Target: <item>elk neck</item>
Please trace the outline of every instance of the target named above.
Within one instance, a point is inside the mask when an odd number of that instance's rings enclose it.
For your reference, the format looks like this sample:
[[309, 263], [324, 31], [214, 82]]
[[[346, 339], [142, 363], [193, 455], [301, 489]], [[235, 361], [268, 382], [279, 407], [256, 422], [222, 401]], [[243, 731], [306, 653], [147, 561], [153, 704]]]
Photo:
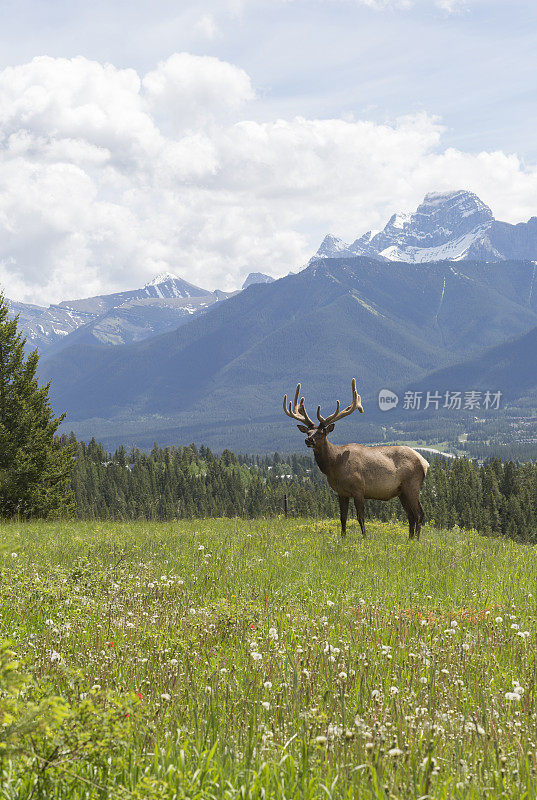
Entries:
[[314, 456], [317, 464], [321, 471], [326, 475], [329, 470], [331, 465], [336, 455], [337, 446], [331, 444], [325, 436], [321, 443], [314, 446]]

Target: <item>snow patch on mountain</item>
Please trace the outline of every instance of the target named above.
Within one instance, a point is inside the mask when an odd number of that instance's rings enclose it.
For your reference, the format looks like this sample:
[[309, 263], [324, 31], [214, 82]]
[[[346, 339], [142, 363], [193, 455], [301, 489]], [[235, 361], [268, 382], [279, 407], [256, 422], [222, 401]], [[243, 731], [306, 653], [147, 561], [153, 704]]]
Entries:
[[528, 222], [515, 225], [496, 221], [490, 208], [474, 193], [464, 190], [428, 193], [415, 212], [393, 214], [383, 230], [373, 235], [367, 233], [350, 245], [332, 235], [326, 236], [314, 258], [337, 258], [361, 255], [384, 260], [420, 263], [441, 260], [462, 260], [471, 259], [496, 261], [510, 259], [526, 259], [537, 255], [537, 225], [534, 217]]
[[145, 286], [157, 286], [161, 284], [165, 283], [169, 281], [181, 281], [182, 279], [170, 272], [162, 272], [154, 277], [153, 279], [145, 284]]

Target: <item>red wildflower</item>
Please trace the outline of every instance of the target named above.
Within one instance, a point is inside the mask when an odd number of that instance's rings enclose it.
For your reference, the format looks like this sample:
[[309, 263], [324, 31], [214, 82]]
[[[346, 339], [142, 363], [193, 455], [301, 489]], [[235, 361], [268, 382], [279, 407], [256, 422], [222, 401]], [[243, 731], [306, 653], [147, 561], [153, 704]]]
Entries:
[[113, 648], [114, 646], [114, 642], [112, 641], [110, 641], [106, 643], [106, 644], [108, 648]]

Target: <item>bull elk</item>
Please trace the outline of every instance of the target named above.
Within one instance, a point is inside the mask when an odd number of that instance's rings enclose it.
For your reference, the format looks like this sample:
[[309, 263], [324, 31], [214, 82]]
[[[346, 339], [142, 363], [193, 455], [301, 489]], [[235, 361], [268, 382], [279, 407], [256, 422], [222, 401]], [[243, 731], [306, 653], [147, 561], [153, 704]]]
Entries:
[[337, 493], [339, 500], [342, 537], [346, 535], [346, 525], [350, 498], [353, 498], [362, 534], [365, 538], [364, 503], [365, 499], [389, 500], [395, 497], [399, 498], [408, 518], [410, 539], [419, 538], [424, 515], [420, 500], [420, 490], [429, 465], [419, 453], [407, 446], [364, 446], [359, 444], [335, 445], [328, 441], [327, 435], [333, 431], [336, 422], [357, 410], [363, 414], [361, 398], [356, 389], [356, 382], [353, 377], [352, 384], [352, 403], [341, 411], [339, 400], [334, 413], [325, 418], [321, 414], [321, 406], [317, 410], [318, 423], [313, 422], [307, 414], [303, 396], [300, 400], [301, 383], [297, 385], [293, 403], [287, 403], [287, 395], [284, 396], [283, 407], [286, 414], [299, 422], [298, 427], [301, 432], [308, 434], [304, 444], [313, 449], [317, 465], [326, 476], [330, 486]]

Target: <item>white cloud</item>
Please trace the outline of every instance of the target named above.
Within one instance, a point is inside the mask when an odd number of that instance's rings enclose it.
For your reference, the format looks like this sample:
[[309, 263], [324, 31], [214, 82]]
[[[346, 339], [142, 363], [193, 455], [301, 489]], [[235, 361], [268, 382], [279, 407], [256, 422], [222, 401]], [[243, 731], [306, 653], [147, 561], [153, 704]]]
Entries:
[[204, 38], [211, 40], [215, 39], [219, 33], [218, 27], [214, 15], [210, 13], [204, 13], [194, 25], [194, 30]]
[[168, 120], [174, 120], [177, 130], [188, 129], [216, 118], [227, 118], [246, 102], [255, 98], [249, 76], [240, 68], [215, 58], [195, 56], [185, 53], [177, 53], [158, 65], [157, 69], [146, 74], [143, 80], [144, 97], [148, 107], [152, 112]]
[[351, 240], [369, 228], [382, 226], [392, 211], [413, 209], [428, 190], [471, 188], [504, 220], [520, 221], [536, 213], [537, 169], [504, 152], [467, 153], [442, 146], [442, 125], [427, 113], [404, 117], [389, 124], [337, 119], [291, 119], [260, 122], [247, 117], [254, 95], [249, 77], [239, 67], [216, 60], [177, 53], [145, 76], [83, 59], [41, 58], [0, 72], [0, 241], [0, 281], [11, 298], [45, 302], [137, 286], [166, 269], [208, 288], [235, 288], [250, 270], [282, 275], [304, 263], [327, 231]]

